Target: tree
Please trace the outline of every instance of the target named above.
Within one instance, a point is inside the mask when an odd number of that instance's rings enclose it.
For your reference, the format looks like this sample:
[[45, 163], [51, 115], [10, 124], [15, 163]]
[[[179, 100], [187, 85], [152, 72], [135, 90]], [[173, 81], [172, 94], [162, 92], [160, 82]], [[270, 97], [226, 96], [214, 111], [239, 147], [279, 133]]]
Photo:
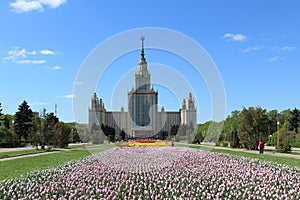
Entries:
[[168, 136], [168, 132], [166, 131], [161, 131], [159, 135], [161, 137], [158, 139], [162, 140], [165, 140]]
[[187, 125], [186, 136], [186, 141], [189, 145], [191, 143], [195, 136], [196, 131], [195, 130], [193, 122], [192, 121]]
[[296, 136], [297, 134], [293, 131], [287, 131], [280, 134], [280, 140], [278, 146], [276, 146], [276, 150], [280, 152], [287, 153], [285, 152], [290, 152], [291, 150], [291, 144], [295, 142], [296, 140]]
[[12, 140], [12, 132], [10, 130], [3, 126], [0, 126], [0, 147], [11, 147], [13, 146], [12, 143], [13, 145]]
[[177, 133], [179, 129], [179, 125], [172, 125], [170, 130], [170, 134], [171, 136], [175, 136]]
[[290, 125], [290, 130], [294, 130], [296, 134], [297, 132], [298, 134], [298, 130], [300, 119], [300, 112], [296, 107], [295, 109], [291, 111], [291, 116], [288, 121], [289, 121]]
[[83, 127], [78, 124], [76, 126], [78, 135], [80, 139], [80, 141], [85, 142], [89, 142], [90, 140], [90, 132], [89, 132], [87, 127]]
[[226, 141], [226, 142], [229, 141], [231, 147], [235, 148], [240, 146], [240, 145], [237, 133], [238, 133], [238, 129], [240, 121], [240, 111], [234, 110], [236, 111], [231, 112], [231, 115], [226, 118], [223, 128], [222, 133], [219, 138], [218, 143], [220, 144]]
[[68, 146], [69, 141], [69, 137], [71, 130], [67, 127], [65, 123], [61, 122], [57, 122], [54, 127], [54, 136], [53, 141], [52, 141], [54, 146], [57, 147], [63, 148]]
[[[42, 143], [41, 139], [43, 130], [42, 127], [42, 122], [41, 122], [43, 119], [39, 117], [34, 117], [32, 120], [32, 126], [30, 127], [29, 138], [33, 146], [37, 148], [35, 149], [38, 149], [38, 146], [43, 144], [40, 143]], [[44, 147], [45, 146], [41, 147], [44, 148]]]
[[44, 125], [43, 129], [44, 129], [43, 137], [44, 144], [45, 144], [49, 147], [54, 144], [55, 140], [54, 135], [55, 135], [54, 130], [55, 126], [59, 121], [59, 119], [55, 116], [53, 112], [45, 114], [44, 119]]
[[0, 116], [2, 116], [3, 115], [2, 110], [2, 106], [0, 101]]
[[120, 133], [121, 139], [122, 140], [124, 141], [126, 136], [126, 134], [124, 130], [122, 129]]
[[104, 134], [102, 130], [100, 129], [96, 130], [92, 130], [91, 137], [92, 143], [95, 144], [100, 144], [104, 143]]
[[234, 131], [230, 133], [230, 145], [232, 148], [236, 148], [239, 147], [240, 143], [240, 141], [238, 137], [238, 132], [236, 131]]
[[30, 127], [31, 127], [31, 123], [33, 115], [33, 113], [28, 104], [25, 100], [24, 100], [21, 105], [20, 104], [18, 110], [15, 114], [15, 132], [21, 142], [22, 139], [27, 140]]
[[259, 139], [266, 141], [268, 137], [268, 118], [266, 110], [259, 107], [253, 108], [255, 107], [249, 107], [248, 109], [244, 108], [241, 113], [240, 117], [240, 121], [238, 129], [238, 137], [242, 146], [248, 149], [255, 149], [259, 148], [257, 146]]
[[203, 134], [199, 131], [197, 130], [196, 134], [192, 142], [194, 144], [200, 144], [204, 139]]
[[111, 127], [107, 125], [102, 124], [101, 127], [101, 129], [105, 135], [105, 136], [109, 137], [110, 141], [112, 141], [113, 143], [115, 136], [115, 128]]
[[272, 110], [268, 112], [268, 134], [269, 136], [273, 134], [273, 133], [277, 131], [277, 123], [279, 120], [279, 115], [280, 115], [277, 110]]
[[[2, 106], [0, 102], [0, 120], [3, 120], [2, 117], [3, 113], [2, 112]], [[0, 127], [1, 125], [1, 121], [0, 122]]]

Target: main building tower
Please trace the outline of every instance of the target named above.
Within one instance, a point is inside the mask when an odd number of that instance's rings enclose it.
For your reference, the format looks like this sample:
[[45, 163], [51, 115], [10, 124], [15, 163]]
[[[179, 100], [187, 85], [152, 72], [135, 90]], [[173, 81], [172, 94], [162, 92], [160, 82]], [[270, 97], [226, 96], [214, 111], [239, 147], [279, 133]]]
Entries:
[[135, 137], [147, 137], [153, 136], [156, 128], [157, 122], [157, 114], [158, 110], [157, 106], [158, 102], [158, 93], [154, 91], [153, 87], [151, 87], [150, 74], [147, 68], [147, 64], [144, 51], [144, 37], [141, 37], [142, 43], [141, 55], [140, 60], [138, 64], [138, 69], [135, 75], [135, 86], [128, 94], [128, 110], [130, 118], [130, 121], [132, 129], [132, 135]]

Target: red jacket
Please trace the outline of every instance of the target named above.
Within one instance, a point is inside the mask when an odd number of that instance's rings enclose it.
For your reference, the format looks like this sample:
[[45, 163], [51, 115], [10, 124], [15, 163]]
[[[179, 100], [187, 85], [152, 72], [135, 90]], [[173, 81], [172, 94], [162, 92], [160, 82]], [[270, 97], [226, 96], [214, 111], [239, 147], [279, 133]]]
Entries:
[[260, 141], [258, 146], [260, 150], [261, 149], [264, 149], [264, 142]]

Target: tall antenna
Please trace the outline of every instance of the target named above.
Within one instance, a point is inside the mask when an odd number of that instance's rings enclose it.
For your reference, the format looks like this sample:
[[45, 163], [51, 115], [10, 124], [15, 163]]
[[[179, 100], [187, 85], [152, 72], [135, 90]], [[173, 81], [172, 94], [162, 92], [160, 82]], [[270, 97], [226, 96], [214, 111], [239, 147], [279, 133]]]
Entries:
[[55, 116], [57, 116], [57, 104], [55, 104]]

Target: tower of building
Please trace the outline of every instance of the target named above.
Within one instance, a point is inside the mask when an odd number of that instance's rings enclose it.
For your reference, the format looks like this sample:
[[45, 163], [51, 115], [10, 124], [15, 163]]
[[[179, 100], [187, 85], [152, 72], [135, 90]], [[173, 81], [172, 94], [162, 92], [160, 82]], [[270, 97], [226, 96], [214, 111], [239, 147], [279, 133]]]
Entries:
[[181, 109], [181, 124], [185, 124], [188, 125], [192, 124], [194, 127], [197, 123], [197, 110], [195, 106], [195, 100], [192, 96], [192, 93], [189, 93], [189, 95], [187, 99], [187, 102], [184, 98], [183, 101]]
[[130, 118], [130, 122], [134, 132], [135, 132], [135, 136], [142, 132], [147, 135], [151, 135], [155, 128], [156, 124], [158, 108], [157, 109], [158, 99], [158, 93], [154, 91], [150, 84], [150, 74], [147, 68], [147, 64], [144, 51], [144, 37], [141, 37], [142, 45], [141, 52], [141, 56], [138, 65], [138, 69], [135, 75], [135, 86], [128, 94], [128, 110]]

